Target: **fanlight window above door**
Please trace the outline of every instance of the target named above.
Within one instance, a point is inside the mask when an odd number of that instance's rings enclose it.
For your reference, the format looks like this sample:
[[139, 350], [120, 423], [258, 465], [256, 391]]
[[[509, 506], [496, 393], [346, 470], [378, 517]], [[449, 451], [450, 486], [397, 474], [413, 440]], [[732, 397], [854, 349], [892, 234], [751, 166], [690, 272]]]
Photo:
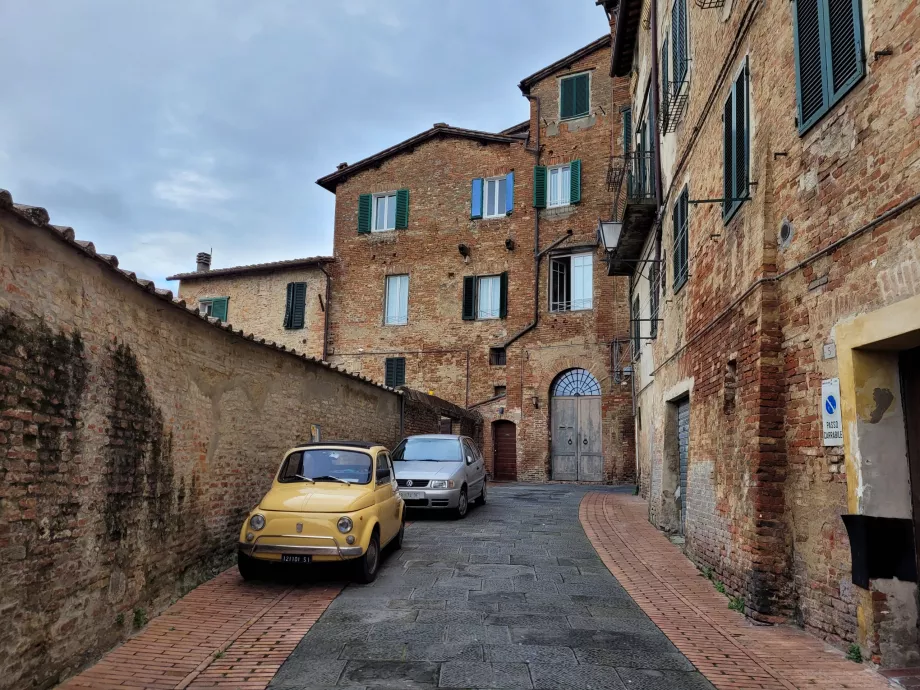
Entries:
[[562, 396], [597, 396], [601, 395], [600, 385], [594, 376], [589, 372], [583, 369], [573, 369], [566, 372], [559, 377], [556, 382], [553, 389], [553, 396], [557, 397]]

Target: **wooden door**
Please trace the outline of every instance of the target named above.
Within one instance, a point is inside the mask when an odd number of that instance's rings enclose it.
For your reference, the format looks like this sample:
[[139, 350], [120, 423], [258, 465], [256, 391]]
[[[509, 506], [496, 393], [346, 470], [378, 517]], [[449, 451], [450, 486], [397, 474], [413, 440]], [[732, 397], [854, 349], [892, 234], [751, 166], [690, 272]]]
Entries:
[[563, 481], [576, 481], [578, 477], [578, 415], [577, 398], [557, 397], [552, 399], [552, 479]]
[[578, 481], [599, 482], [604, 481], [601, 423], [601, 398], [593, 397], [576, 397], [578, 412]]
[[493, 423], [493, 451], [494, 477], [498, 480], [514, 481], [517, 479], [516, 462], [516, 426], [512, 421], [500, 420]]

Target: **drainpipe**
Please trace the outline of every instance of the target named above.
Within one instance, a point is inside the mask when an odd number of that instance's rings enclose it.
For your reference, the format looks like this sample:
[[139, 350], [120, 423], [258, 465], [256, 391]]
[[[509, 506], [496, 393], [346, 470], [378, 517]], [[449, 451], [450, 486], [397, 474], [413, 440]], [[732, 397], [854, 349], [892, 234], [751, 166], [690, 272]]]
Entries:
[[[655, 142], [654, 153], [655, 185], [656, 205], [657, 209], [656, 220], [655, 263], [660, 285], [661, 275], [662, 231], [662, 215], [663, 187], [661, 161], [661, 138], [658, 124], [660, 103], [659, 84], [658, 34], [657, 15], [657, 0], [650, 0], [650, 26], [652, 53], [652, 63], [651, 67], [653, 120], [654, 130], [653, 134]], [[658, 290], [658, 284], [652, 288]]]
[[326, 277], [324, 321], [322, 356], [322, 361], [328, 361], [328, 345], [329, 323], [330, 302], [331, 288], [331, 276], [320, 263], [319, 268]]

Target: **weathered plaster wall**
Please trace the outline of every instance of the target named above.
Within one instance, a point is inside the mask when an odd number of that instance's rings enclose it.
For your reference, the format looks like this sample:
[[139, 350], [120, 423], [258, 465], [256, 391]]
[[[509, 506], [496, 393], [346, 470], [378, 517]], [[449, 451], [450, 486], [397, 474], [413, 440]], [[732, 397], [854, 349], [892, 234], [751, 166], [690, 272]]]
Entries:
[[[35, 224], [9, 206], [9, 197], [0, 193], [0, 613], [0, 688], [48, 688], [130, 635], [135, 617], [149, 617], [231, 562], [241, 519], [266, 490], [285, 449], [310, 437], [310, 424], [320, 424], [323, 438], [362, 438], [391, 445], [400, 439], [400, 394], [217, 327], [119, 272], [108, 259], [95, 258], [40, 220]], [[437, 432], [438, 405], [415, 393], [405, 407], [407, 430]], [[466, 432], [478, 439], [479, 418], [466, 412]]]
[[[237, 328], [316, 358], [322, 358], [325, 323], [326, 275], [317, 267], [271, 269], [263, 272], [232, 275], [202, 276], [180, 281], [178, 295], [190, 305], [197, 307], [200, 299], [212, 297], [228, 297], [228, 322]], [[293, 282], [307, 282], [304, 328], [287, 330], [284, 325], [287, 291], [287, 285]]]

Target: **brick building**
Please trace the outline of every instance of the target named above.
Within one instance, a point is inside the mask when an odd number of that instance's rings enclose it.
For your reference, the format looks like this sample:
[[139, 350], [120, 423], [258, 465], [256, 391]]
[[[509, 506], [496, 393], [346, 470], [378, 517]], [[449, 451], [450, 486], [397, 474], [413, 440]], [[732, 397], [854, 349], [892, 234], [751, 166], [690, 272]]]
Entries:
[[330, 361], [392, 385], [408, 385], [480, 411], [486, 420], [484, 452], [493, 477], [528, 480], [628, 481], [635, 476], [631, 391], [612, 366], [628, 338], [628, 279], [608, 279], [597, 242], [597, 219], [608, 216], [612, 198], [606, 179], [611, 148], [620, 136], [619, 103], [627, 98], [627, 82], [609, 78], [610, 40], [609, 34], [523, 80], [519, 87], [530, 103], [531, 119], [499, 133], [472, 131], [440, 123], [416, 136], [323, 177], [317, 183], [336, 194], [328, 353]]
[[325, 267], [332, 262], [332, 257], [313, 257], [216, 269], [210, 269], [211, 256], [201, 252], [197, 257], [197, 271], [169, 276], [167, 280], [179, 280], [178, 297], [202, 312], [281, 345], [316, 358], [325, 359], [326, 305], [329, 299], [329, 276]]
[[920, 494], [920, 409], [918, 349], [920, 340], [920, 63], [915, 46], [920, 30], [920, 8], [915, 0], [794, 0], [790, 3], [736, 0], [601, 0], [614, 27], [610, 74], [630, 81], [630, 108], [623, 113], [625, 155], [613, 160], [619, 243], [608, 256], [611, 275], [629, 277], [633, 315], [636, 433], [641, 491], [650, 501], [650, 520], [663, 529], [685, 535], [687, 554], [744, 600], [747, 613], [763, 620], [793, 620], [838, 645], [856, 643], [884, 666], [918, 665], [916, 561]]

